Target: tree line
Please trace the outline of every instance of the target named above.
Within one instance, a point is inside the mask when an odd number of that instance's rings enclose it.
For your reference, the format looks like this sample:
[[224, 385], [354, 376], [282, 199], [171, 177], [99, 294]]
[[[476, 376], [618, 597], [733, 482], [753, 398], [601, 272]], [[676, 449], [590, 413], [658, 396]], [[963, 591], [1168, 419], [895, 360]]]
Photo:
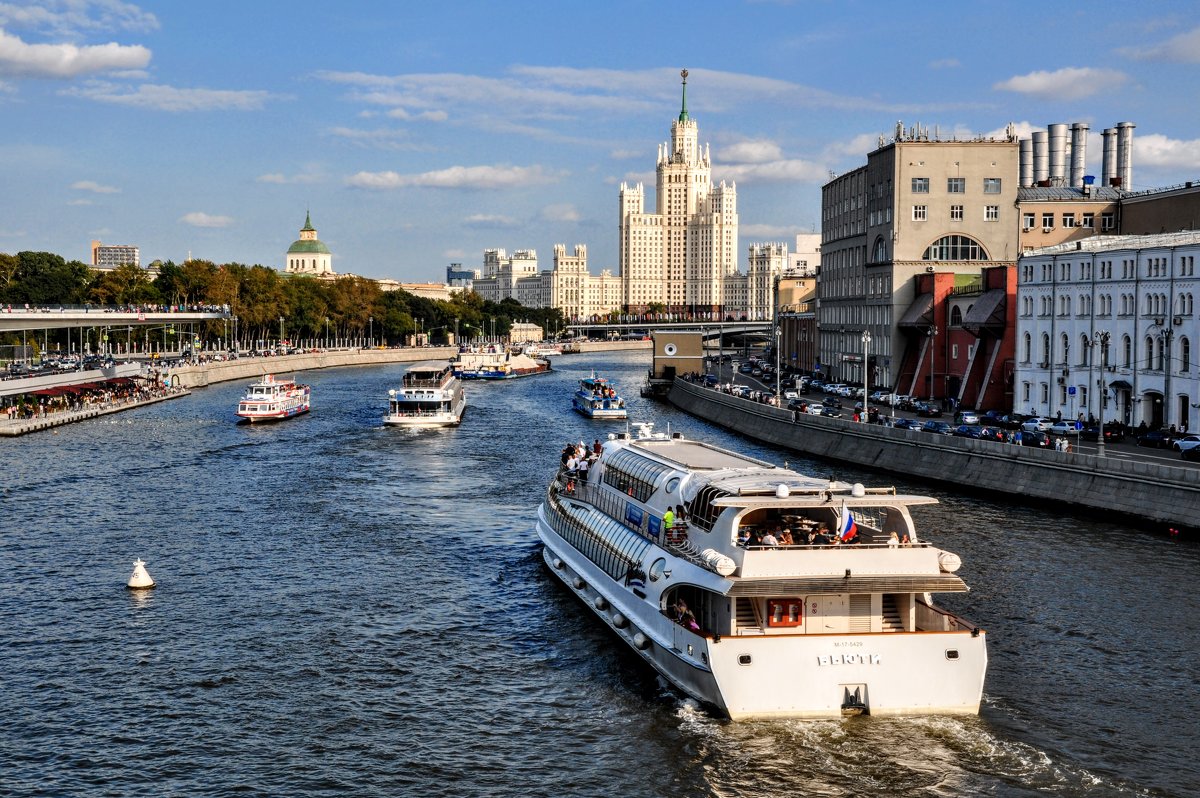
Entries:
[[[279, 337], [279, 319], [283, 317], [287, 339], [364, 338], [371, 332], [384, 343], [401, 343], [414, 333], [428, 333], [432, 341], [443, 341], [457, 330], [461, 340], [507, 335], [514, 321], [539, 324], [548, 336], [565, 328], [565, 319], [557, 308], [526, 308], [511, 298], [495, 304], [470, 291], [454, 294], [449, 301], [420, 297], [402, 290], [383, 291], [376, 281], [358, 277], [324, 280], [309, 276], [285, 274], [264, 266], [198, 260], [155, 262], [150, 270], [128, 265], [100, 272], [77, 260], [68, 261], [53, 253], [23, 251], [13, 255], [0, 253], [0, 306], [18, 308], [96, 305], [121, 307], [227, 305], [238, 320], [238, 336], [243, 340], [271, 340]], [[229, 333], [228, 325], [218, 319], [201, 324], [196, 332], [210, 343]]]

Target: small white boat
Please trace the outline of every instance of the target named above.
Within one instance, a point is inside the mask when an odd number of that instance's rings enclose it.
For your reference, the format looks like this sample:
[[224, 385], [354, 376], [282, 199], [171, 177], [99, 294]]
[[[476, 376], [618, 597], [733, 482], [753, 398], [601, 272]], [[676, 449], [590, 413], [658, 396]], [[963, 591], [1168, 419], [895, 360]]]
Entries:
[[466, 405], [465, 392], [461, 381], [454, 373], [452, 364], [448, 361], [424, 361], [410, 365], [402, 380], [401, 388], [389, 390], [389, 410], [384, 419], [385, 424], [398, 426], [423, 427], [453, 426], [460, 423]]
[[626, 401], [619, 395], [614, 385], [602, 377], [598, 377], [593, 373], [588, 377], [582, 379], [578, 388], [573, 396], [573, 406], [576, 411], [589, 418], [600, 419], [627, 419]]
[[236, 415], [251, 423], [262, 421], [275, 421], [293, 417], [308, 412], [311, 408], [311, 387], [305, 384], [299, 384], [294, 379], [276, 379], [272, 374], [266, 374], [261, 381], [250, 386], [239, 402]]

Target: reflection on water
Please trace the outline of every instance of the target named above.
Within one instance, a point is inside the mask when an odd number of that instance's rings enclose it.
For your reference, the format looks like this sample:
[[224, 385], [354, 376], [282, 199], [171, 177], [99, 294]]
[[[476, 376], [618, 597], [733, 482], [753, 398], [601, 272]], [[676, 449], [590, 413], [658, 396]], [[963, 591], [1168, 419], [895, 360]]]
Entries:
[[[217, 385], [176, 401], [5, 443], [7, 474], [0, 491], [8, 521], [0, 542], [0, 673], [0, 723], [6, 750], [0, 780], [11, 795], [124, 793], [150, 785], [159, 793], [602, 795], [1186, 795], [1200, 779], [1194, 762], [1197, 546], [1069, 516], [946, 492], [761, 446], [636, 396], [648, 356], [617, 354], [559, 359], [557, 373], [513, 382], [468, 385], [468, 409], [459, 428], [416, 431], [382, 426], [387, 389], [398, 384], [403, 366], [311, 372], [314, 412], [277, 425], [236, 426], [233, 411], [244, 384]], [[733, 723], [714, 717], [671, 690], [542, 569], [531, 522], [563, 443], [600, 437], [625, 425], [585, 420], [570, 410], [570, 391], [593, 367], [630, 397], [630, 417], [814, 473], [932, 493], [941, 504], [913, 510], [918, 524], [940, 545], [960, 553], [972, 593], [942, 598], [988, 630], [991, 663], [980, 717]], [[151, 592], [124, 589], [132, 559], [142, 557], [160, 586]]]

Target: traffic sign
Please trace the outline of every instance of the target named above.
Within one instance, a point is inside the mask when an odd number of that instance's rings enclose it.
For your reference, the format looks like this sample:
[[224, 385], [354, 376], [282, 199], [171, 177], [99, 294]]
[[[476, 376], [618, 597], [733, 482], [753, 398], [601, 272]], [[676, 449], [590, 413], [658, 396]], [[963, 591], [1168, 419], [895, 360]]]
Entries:
[[1069, 386], [1067, 391], [1068, 395], [1074, 396], [1076, 393], [1076, 386]]
[[1083, 422], [1078, 420], [1077, 419], [1074, 425], [1074, 430], [1079, 431], [1083, 429]]

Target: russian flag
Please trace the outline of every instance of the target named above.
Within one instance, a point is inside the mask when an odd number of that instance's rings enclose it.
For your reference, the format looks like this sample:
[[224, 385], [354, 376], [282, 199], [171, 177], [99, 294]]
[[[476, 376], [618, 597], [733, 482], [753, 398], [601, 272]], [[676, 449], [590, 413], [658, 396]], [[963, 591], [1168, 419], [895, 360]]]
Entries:
[[844, 500], [841, 514], [842, 518], [839, 533], [839, 538], [843, 543], [851, 540], [857, 536], [857, 525], [852, 514], [849, 510]]

